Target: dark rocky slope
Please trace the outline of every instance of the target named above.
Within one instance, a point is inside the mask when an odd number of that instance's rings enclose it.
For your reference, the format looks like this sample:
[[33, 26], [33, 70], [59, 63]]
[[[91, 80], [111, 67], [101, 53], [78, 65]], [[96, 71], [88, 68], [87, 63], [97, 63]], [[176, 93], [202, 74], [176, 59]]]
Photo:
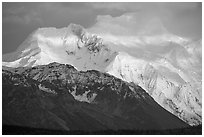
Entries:
[[108, 74], [107, 74], [92, 70], [84, 72], [77, 71], [73, 66], [55, 63], [52, 63], [48, 65], [37, 66], [32, 68], [9, 68], [3, 67], [2, 74], [2, 94], [3, 98], [2, 103], [2, 119], [3, 125], [10, 125], [37, 128], [61, 130], [73, 131], [74, 130], [90, 131], [109, 130], [117, 130], [121, 129], [126, 130], [149, 130], [156, 129], [158, 130], [188, 127], [188, 125], [161, 107], [140, 87], [134, 84], [125, 82]]

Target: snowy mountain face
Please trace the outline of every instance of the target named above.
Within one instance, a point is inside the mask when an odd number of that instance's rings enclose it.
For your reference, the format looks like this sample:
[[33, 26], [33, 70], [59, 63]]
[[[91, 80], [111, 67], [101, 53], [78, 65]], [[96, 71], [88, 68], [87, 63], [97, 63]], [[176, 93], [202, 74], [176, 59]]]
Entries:
[[[40, 65], [45, 65], [54, 62], [73, 65], [78, 70], [97, 70], [102, 72], [106, 72], [116, 77], [128, 82], [132, 82], [142, 87], [148, 94], [152, 96], [157, 103], [170, 112], [191, 125], [196, 125], [201, 124], [202, 116], [202, 97], [201, 93], [202, 89], [201, 87], [202, 83], [201, 79], [202, 69], [201, 71], [202, 65], [201, 41], [193, 42], [189, 42], [179, 37], [172, 35], [167, 35], [151, 37], [133, 38], [126, 38], [128, 39], [120, 38], [116, 39], [109, 36], [99, 36], [88, 33], [85, 29], [78, 25], [71, 24], [66, 28], [59, 29], [51, 28], [42, 28], [35, 31], [23, 42], [15, 52], [7, 54], [3, 56], [3, 66], [12, 67], [28, 67]], [[111, 44], [117, 45], [122, 44], [131, 45], [133, 40], [143, 45], [151, 43], [158, 44], [164, 44], [165, 45], [173, 43], [178, 44], [165, 54], [153, 60], [148, 60], [131, 56], [129, 54], [122, 52], [118, 52], [113, 48]], [[76, 96], [75, 99], [83, 101], [88, 101], [82, 96]], [[40, 90], [48, 90], [41, 85], [39, 85]], [[75, 94], [73, 91], [73, 97]]]
[[107, 68], [108, 73], [113, 75], [119, 78], [129, 82], [133, 82], [139, 85], [144, 89], [163, 107], [189, 124], [194, 125], [200, 124], [202, 119], [202, 111], [201, 113], [202, 108], [201, 87], [201, 82], [190, 81], [186, 81], [185, 82], [186, 78], [191, 78], [182, 71], [180, 71], [165, 60], [160, 60], [157, 62], [148, 62], [141, 59], [137, 59], [121, 52], [115, 59]]
[[32, 66], [48, 64], [52, 62], [57, 62], [62, 63], [71, 64], [77, 68], [77, 69], [82, 70], [93, 69], [103, 71], [106, 66], [111, 62], [118, 53], [114, 52], [105, 45], [103, 44], [102, 39], [95, 35], [90, 34], [85, 32], [83, 28], [78, 25], [72, 24], [65, 28], [60, 29], [50, 28], [45, 28], [39, 29], [32, 33], [19, 47], [16, 52], [9, 54], [3, 56], [3, 65], [11, 67]]

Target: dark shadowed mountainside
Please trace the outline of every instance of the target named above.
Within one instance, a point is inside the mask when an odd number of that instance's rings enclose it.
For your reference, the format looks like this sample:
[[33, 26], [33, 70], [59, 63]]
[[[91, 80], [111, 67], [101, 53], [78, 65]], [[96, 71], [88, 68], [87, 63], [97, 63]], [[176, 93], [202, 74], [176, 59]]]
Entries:
[[51, 130], [70, 131], [95, 132], [113, 130], [113, 131], [124, 130], [161, 130], [185, 128], [190, 127], [188, 125], [164, 109], [155, 102], [153, 98], [146, 93], [142, 88], [132, 83], [128, 83], [108, 74], [93, 70], [85, 71], [77, 71], [73, 66], [56, 63], [50, 63], [52, 64], [25, 68], [26, 67], [14, 68], [3, 67], [2, 74], [2, 123], [5, 125], [20, 127], [37, 128]]

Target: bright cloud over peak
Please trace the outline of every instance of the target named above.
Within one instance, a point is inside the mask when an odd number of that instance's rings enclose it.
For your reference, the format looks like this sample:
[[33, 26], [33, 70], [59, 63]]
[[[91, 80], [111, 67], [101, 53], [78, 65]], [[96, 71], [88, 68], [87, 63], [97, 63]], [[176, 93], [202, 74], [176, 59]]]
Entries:
[[9, 46], [3, 46], [3, 53], [7, 53], [15, 50], [23, 41], [26, 37], [30, 33], [38, 28], [47, 27], [55, 27], [59, 28], [68, 26], [71, 23], [79, 24], [87, 28], [91, 31], [101, 33], [105, 32], [110, 34], [127, 36], [160, 34], [168, 32], [179, 36], [199, 40], [197, 39], [201, 39], [202, 33], [202, 3], [192, 3], [184, 2], [180, 3], [176, 2], [175, 3], [149, 2], [119, 2], [115, 3], [111, 2], [87, 3], [76, 3], [72, 2], [62, 3], [5, 3], [5, 1], [2, 5], [2, 23], [4, 31], [2, 35], [3, 41], [3, 45], [11, 45]]

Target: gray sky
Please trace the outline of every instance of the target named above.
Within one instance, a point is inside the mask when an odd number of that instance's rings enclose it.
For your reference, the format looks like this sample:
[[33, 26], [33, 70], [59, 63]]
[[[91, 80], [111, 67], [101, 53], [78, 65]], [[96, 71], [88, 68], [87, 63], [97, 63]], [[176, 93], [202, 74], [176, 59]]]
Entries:
[[[157, 33], [164, 28], [169, 32], [173, 33], [180, 36], [195, 39], [201, 39], [202, 31], [202, 3], [69, 3], [9, 3], [5, 3], [5, 1], [2, 5], [2, 27], [3, 31], [2, 36], [2, 50], [3, 54], [14, 51], [26, 38], [31, 32], [40, 27], [65, 27], [72, 23], [80, 24], [86, 28], [91, 28], [91, 30], [99, 31], [106, 30], [110, 29], [116, 33], [121, 33], [122, 31], [124, 35], [128, 35], [131, 33], [136, 33], [145, 31], [150, 30]], [[143, 24], [147, 24], [145, 23], [149, 23], [150, 28], [146, 28]]]

